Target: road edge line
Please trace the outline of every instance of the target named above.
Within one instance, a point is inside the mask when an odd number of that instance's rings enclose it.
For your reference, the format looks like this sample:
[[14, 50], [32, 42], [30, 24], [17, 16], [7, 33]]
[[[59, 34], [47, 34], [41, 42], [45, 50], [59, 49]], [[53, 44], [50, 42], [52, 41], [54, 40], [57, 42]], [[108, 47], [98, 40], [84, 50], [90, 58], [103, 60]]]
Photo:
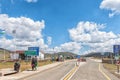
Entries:
[[107, 80], [111, 80], [109, 76], [106, 75], [108, 74], [104, 74], [106, 73], [102, 71], [100, 67], [100, 62], [99, 65], [99, 70], [104, 76], [105, 78], [106, 76]]

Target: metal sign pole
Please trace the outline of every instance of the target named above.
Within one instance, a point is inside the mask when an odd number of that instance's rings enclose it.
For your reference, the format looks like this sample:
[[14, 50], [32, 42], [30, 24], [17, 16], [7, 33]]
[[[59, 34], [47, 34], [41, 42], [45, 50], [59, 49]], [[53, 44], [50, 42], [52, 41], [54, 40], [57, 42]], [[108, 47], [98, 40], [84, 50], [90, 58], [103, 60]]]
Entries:
[[117, 71], [119, 74], [119, 65], [117, 65]]

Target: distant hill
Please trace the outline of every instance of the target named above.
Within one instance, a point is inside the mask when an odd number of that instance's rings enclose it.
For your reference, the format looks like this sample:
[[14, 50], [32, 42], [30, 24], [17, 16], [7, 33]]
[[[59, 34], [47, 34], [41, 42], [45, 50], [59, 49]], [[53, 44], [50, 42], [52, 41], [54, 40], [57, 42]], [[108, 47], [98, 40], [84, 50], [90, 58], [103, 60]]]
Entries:
[[0, 48], [0, 52], [1, 52], [5, 50], [6, 52], [10, 52], [12, 51], [2, 48]]
[[99, 57], [103, 56], [106, 57], [110, 57], [112, 55], [113, 57], [113, 53], [111, 52], [104, 52], [104, 54], [101, 52], [92, 52], [83, 56], [88, 57]]
[[[0, 60], [3, 60], [4, 59], [4, 55], [5, 55], [5, 58], [7, 58], [8, 59], [9, 58], [9, 53], [11, 52], [10, 51], [2, 48], [0, 48]], [[4, 54], [5, 53], [5, 54]]]
[[53, 56], [58, 57], [60, 55], [64, 56], [65, 58], [69, 57], [70, 58], [74, 58], [78, 55], [73, 53], [67, 52], [59, 52], [57, 53], [52, 54], [46, 53], [45, 55], [46, 59], [48, 57], [55, 57]]

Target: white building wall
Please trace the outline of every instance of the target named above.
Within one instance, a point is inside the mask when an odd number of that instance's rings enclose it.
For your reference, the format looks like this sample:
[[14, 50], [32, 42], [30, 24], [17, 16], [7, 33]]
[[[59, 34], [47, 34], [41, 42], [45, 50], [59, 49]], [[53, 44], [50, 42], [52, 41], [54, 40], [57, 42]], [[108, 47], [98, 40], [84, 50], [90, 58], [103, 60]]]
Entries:
[[39, 53], [39, 58], [40, 60], [44, 60], [44, 54], [40, 52]]
[[10, 59], [13, 60], [19, 59], [19, 54], [17, 53], [11, 53], [10, 55]]

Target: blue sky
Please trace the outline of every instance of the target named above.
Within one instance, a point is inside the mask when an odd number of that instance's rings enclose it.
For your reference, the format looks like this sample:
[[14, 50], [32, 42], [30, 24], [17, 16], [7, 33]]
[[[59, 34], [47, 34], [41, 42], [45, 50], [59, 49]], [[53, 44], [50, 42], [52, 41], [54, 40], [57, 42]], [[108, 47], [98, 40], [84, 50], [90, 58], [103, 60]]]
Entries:
[[[44, 29], [39, 29], [42, 30], [40, 33], [42, 35], [41, 40], [42, 38], [44, 42], [42, 43], [48, 46], [50, 48], [56, 47], [56, 50], [62, 46], [63, 45], [62, 49], [63, 48], [65, 48], [65, 43], [71, 44], [79, 44], [80, 47], [76, 48], [80, 50], [81, 49], [82, 49], [81, 43], [86, 42], [87, 46], [88, 46], [92, 48], [94, 47], [89, 44], [89, 45], [87, 44], [91, 41], [87, 40], [87, 41], [78, 39], [78, 37], [79, 36], [81, 36], [80, 32], [79, 35], [75, 35], [76, 36], [76, 37], [70, 36], [73, 34], [73, 31], [70, 32], [70, 30], [74, 28], [76, 31], [77, 29], [77, 25], [82, 22], [83, 22], [83, 28], [85, 23], [87, 22], [91, 22], [87, 24], [100, 25], [102, 25], [103, 24], [105, 28], [99, 29], [98, 28], [98, 32], [106, 33], [105, 34], [105, 35], [112, 31], [113, 34], [118, 38], [120, 28], [119, 24], [120, 20], [120, 14], [119, 16], [120, 10], [120, 9], [115, 6], [111, 7], [112, 6], [106, 6], [107, 3], [109, 5], [112, 1], [111, 2], [107, 0], [66, 0], [0, 0], [0, 13], [1, 15], [4, 14], [8, 15], [9, 18], [18, 18], [23, 17], [28, 18], [34, 21], [34, 22], [38, 21], [42, 22], [40, 21], [44, 20]], [[51, 37], [51, 40], [49, 40], [50, 44], [51, 45], [47, 45], [48, 39], [46, 38]], [[87, 50], [89, 48], [84, 46], [85, 49], [83, 50]], [[116, 1], [112, 0], [114, 1], [113, 5], [116, 4]], [[118, 44], [118, 42], [116, 42], [112, 44]], [[10, 33], [6, 31], [8, 35]], [[108, 15], [111, 14], [112, 14], [112, 16]], [[77, 36], [78, 41], [76, 38]], [[107, 49], [110, 50], [111, 48]], [[115, 10], [112, 9], [115, 8]], [[108, 39], [104, 39], [107, 40], [109, 40]], [[99, 42], [98, 45], [100, 45]], [[91, 32], [90, 35], [92, 34]], [[6, 39], [8, 38], [7, 36]], [[13, 34], [12, 36], [14, 36]], [[113, 37], [111, 38], [113, 39]]]

